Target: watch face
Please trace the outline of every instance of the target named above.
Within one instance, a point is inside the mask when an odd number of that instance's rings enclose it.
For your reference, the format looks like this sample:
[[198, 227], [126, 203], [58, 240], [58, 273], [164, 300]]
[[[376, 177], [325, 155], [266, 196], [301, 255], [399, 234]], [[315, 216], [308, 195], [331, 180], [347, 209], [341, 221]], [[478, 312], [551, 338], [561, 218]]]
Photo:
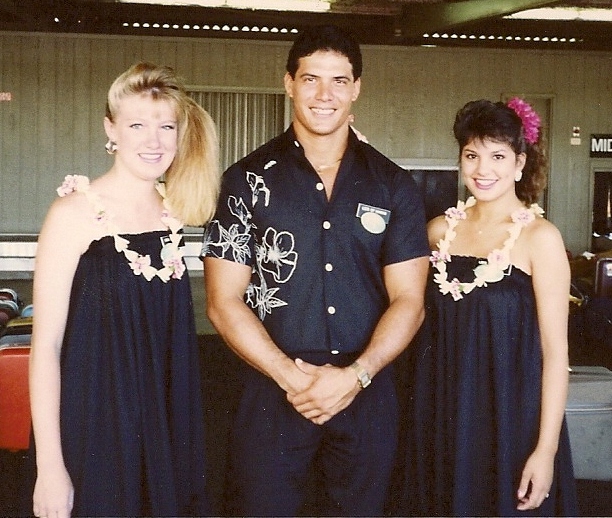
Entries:
[[362, 388], [365, 388], [371, 384], [371, 380], [368, 374], [364, 372], [360, 378], [359, 381]]
[[367, 387], [371, 382], [371, 378], [367, 372], [358, 362], [354, 362], [351, 366], [355, 372], [357, 376], [358, 382], [362, 389]]

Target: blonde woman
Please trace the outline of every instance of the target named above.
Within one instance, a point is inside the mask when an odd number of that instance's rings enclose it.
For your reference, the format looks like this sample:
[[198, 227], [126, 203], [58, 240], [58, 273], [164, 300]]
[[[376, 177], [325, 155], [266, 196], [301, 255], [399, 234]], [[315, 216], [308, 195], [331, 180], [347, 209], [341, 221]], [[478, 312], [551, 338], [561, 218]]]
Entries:
[[[34, 281], [34, 302], [37, 313], [34, 325], [30, 367], [30, 388], [37, 471], [32, 510], [37, 517], [78, 515], [83, 516], [200, 515], [208, 513], [205, 479], [204, 432], [197, 344], [189, 280], [183, 258], [182, 225], [203, 225], [212, 216], [219, 188], [218, 147], [215, 127], [209, 115], [188, 97], [173, 69], [140, 62], [119, 76], [110, 88], [104, 125], [108, 140], [106, 150], [115, 157], [111, 169], [91, 183], [85, 176], [67, 176], [45, 220], [39, 239]], [[165, 175], [165, 185], [158, 182]]]

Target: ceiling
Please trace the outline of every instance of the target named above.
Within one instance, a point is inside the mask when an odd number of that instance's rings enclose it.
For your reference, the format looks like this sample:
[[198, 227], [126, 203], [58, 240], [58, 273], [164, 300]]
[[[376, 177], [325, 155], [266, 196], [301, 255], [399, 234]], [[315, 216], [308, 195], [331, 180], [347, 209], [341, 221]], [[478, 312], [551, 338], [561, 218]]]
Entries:
[[[506, 19], [505, 15], [528, 9], [543, 7], [571, 7], [612, 9], [612, 0], [332, 0], [331, 11], [321, 13], [196, 7], [121, 3], [116, 0], [0, 0], [0, 31], [17, 31], [165, 36], [230, 38], [272, 40], [294, 40], [296, 32], [305, 27], [323, 23], [333, 23], [351, 29], [362, 44], [415, 46], [424, 45], [479, 47], [590, 50], [612, 50], [612, 22], [570, 21], [541, 21]], [[293, 0], [284, 0], [289, 5]]]

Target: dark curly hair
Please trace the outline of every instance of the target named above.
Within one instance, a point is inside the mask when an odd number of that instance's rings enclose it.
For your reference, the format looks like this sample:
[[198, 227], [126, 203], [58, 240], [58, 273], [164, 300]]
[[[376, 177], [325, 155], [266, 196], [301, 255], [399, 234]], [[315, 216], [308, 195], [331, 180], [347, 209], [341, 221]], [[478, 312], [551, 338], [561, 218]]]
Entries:
[[299, 59], [313, 54], [318, 51], [334, 51], [347, 57], [352, 66], [354, 80], [359, 79], [362, 73], [362, 57], [360, 47], [353, 35], [337, 26], [333, 25], [320, 25], [307, 28], [298, 35], [289, 52], [286, 64], [287, 71], [294, 80], [299, 64]]
[[526, 160], [522, 177], [515, 185], [517, 197], [525, 204], [529, 205], [536, 202], [546, 186], [546, 160], [537, 142], [530, 145], [525, 139], [522, 120], [513, 109], [501, 102], [492, 102], [488, 100], [477, 100], [468, 102], [456, 114], [453, 130], [460, 152], [471, 140], [490, 140], [508, 144], [516, 154], [526, 153]]

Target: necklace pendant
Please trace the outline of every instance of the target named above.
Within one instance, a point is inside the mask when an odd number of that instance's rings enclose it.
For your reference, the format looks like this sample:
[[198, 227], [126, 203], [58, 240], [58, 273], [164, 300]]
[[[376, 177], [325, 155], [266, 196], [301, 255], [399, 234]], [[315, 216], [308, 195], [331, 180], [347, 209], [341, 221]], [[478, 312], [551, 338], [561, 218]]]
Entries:
[[[171, 259], [173, 259], [177, 251], [177, 249], [169, 239], [163, 246], [160, 252], [160, 258], [164, 264]], [[163, 239], [162, 242], [163, 244]]]

